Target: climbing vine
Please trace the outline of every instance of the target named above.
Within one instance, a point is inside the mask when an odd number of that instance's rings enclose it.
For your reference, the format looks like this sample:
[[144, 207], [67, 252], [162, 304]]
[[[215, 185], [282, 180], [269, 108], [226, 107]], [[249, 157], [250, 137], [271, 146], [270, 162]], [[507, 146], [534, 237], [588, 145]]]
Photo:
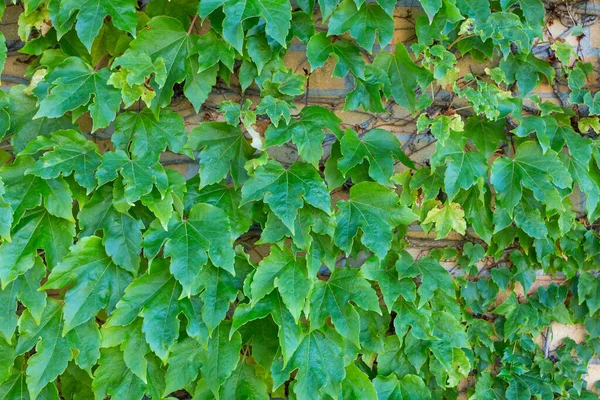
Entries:
[[[0, 2], [0, 13], [17, 10], [19, 41], [0, 32], [0, 67], [16, 59], [26, 66], [25, 80], [2, 74], [0, 118], [0, 399], [99, 399], [130, 400], [192, 397], [196, 399], [436, 399], [596, 399], [584, 380], [588, 364], [600, 351], [600, 238], [597, 229], [600, 212], [600, 98], [594, 70], [579, 46], [594, 19], [573, 4], [522, 0], [420, 0], [420, 7], [397, 7], [396, 0], [149, 0], [23, 0], [16, 4]], [[313, 74], [325, 72], [350, 86], [338, 100], [327, 102], [314, 95]], [[555, 324], [584, 324], [587, 332], [583, 343], [566, 338], [550, 349]], [[306, 69], [289, 68], [291, 50], [304, 53]], [[532, 290], [539, 272], [562, 279]], [[410, 39], [398, 40], [400, 24], [412, 26]], [[345, 121], [342, 110], [366, 117], [359, 123]], [[567, 31], [558, 37], [550, 28], [564, 19]], [[415, 251], [415, 242], [431, 237], [424, 251]], [[184, 116], [179, 105], [188, 102], [195, 112]], [[557, 98], [540, 97], [538, 89], [544, 87]], [[398, 131], [411, 133], [399, 141]]]

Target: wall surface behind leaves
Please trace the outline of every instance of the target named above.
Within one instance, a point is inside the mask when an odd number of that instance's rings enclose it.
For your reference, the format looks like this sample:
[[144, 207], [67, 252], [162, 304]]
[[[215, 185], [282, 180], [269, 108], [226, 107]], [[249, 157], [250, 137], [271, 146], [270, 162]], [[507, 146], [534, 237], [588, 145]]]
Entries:
[[[343, 111], [345, 95], [353, 89], [350, 75], [343, 79], [331, 77], [335, 63], [330, 58], [324, 67], [310, 74], [310, 66], [306, 57], [306, 46], [298, 42], [292, 44], [285, 58], [286, 65], [301, 74], [309, 74], [307, 96], [296, 100], [297, 111], [308, 105], [321, 105], [332, 110], [350, 127], [360, 130], [383, 128], [395, 133], [401, 142], [405, 151], [419, 167], [426, 164], [434, 149], [434, 139], [431, 135], [417, 134], [416, 119], [410, 113], [396, 105], [388, 109], [389, 113], [379, 115], [360, 111]], [[600, 73], [600, 1], [578, 1], [572, 2], [550, 1], [554, 10], [550, 15], [546, 35], [563, 38], [575, 48], [578, 55], [594, 65], [594, 72], [590, 78], [590, 87], [598, 89]], [[255, 104], [259, 101], [258, 91], [251, 87], [244, 95], [236, 89], [237, 82], [232, 82], [232, 89], [221, 83], [215, 88], [198, 115], [190, 103], [181, 96], [173, 99], [172, 108], [185, 118], [188, 131], [203, 121], [219, 119], [220, 115], [216, 111], [220, 102], [227, 100], [239, 102], [242, 97], [251, 99]], [[29, 84], [30, 80], [26, 75], [26, 56], [11, 52], [10, 48], [17, 49], [21, 44], [17, 32], [17, 19], [22, 10], [19, 5], [7, 7], [0, 29], [6, 36], [9, 54], [2, 76], [2, 89], [6, 90], [13, 84]], [[394, 39], [387, 50], [393, 49], [396, 42], [409, 44], [415, 40], [414, 21], [423, 11], [417, 0], [400, 0], [395, 11], [395, 28]], [[456, 244], [461, 239], [458, 235], [437, 241], [432, 239], [415, 226], [410, 230], [407, 238], [411, 244], [409, 251], [415, 256], [430, 250]], [[554, 324], [551, 339], [539, 338], [540, 345], [548, 347], [551, 354], [565, 336], [579, 342], [584, 339], [585, 331], [582, 325], [571, 326]], [[554, 86], [544, 82], [533, 92], [545, 100], [551, 100], [559, 105], [568, 95], [566, 82], [555, 81]], [[194, 176], [199, 168], [193, 160], [167, 153], [162, 156], [163, 164], [182, 173], [187, 177]], [[297, 151], [292, 145], [287, 144], [271, 151], [281, 163], [290, 164], [298, 160]], [[88, 136], [99, 145], [101, 151], [112, 147], [110, 140], [112, 126]], [[554, 282], [560, 284], [563, 279], [546, 275], [540, 272], [531, 291]], [[588, 383], [592, 384], [600, 379], [600, 360], [593, 359], [589, 367]], [[572, 27], [578, 24], [583, 26], [583, 36], [578, 39], [569, 34]], [[91, 122], [83, 117], [78, 121], [84, 132], [91, 132]], [[583, 210], [584, 196], [578, 196], [572, 200], [576, 209]], [[536, 47], [536, 56], [543, 58], [549, 49], [549, 45]], [[462, 59], [461, 70], [469, 70], [468, 60]], [[450, 270], [455, 266], [453, 262], [445, 262], [444, 266]], [[455, 108], [460, 110], [461, 104], [456, 101]], [[478, 64], [474, 64], [476, 68], [484, 68]], [[256, 124], [260, 129], [260, 121]]]

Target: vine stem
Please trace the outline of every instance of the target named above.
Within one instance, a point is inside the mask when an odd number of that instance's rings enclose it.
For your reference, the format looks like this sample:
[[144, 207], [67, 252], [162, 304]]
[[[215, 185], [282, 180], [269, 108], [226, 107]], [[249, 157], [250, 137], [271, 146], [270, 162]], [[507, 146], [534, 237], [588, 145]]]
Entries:
[[188, 35], [190, 35], [192, 32], [193, 28], [198, 16], [198, 14], [196, 14], [194, 15], [189, 28], [187, 34]]
[[102, 66], [108, 57], [109, 55], [108, 53], [104, 53], [102, 57], [100, 59], [96, 65], [94, 69], [94, 72], [97, 72]]

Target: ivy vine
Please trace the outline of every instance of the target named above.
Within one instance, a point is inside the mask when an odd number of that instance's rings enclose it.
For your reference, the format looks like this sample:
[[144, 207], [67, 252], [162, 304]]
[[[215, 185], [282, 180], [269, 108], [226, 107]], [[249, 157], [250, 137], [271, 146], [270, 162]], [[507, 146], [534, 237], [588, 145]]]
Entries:
[[[579, 45], [593, 19], [575, 4], [521, 0], [420, 0], [420, 7], [397, 7], [396, 0], [149, 0], [27, 0], [0, 4], [0, 18], [7, 9], [18, 15], [18, 40], [7, 40], [0, 31], [0, 68], [15, 57], [26, 65], [26, 80], [1, 75], [7, 89], [0, 96], [0, 399], [205, 399], [454, 399], [596, 399], [584, 379], [590, 360], [600, 353], [600, 237], [597, 229], [600, 216], [600, 93]], [[333, 106], [311, 94], [311, 76], [326, 65], [333, 79], [344, 79], [351, 87]], [[587, 332], [583, 343], [565, 337], [556, 348], [549, 348], [554, 324], [584, 324]], [[292, 49], [302, 49], [307, 68], [294, 70], [286, 60]], [[415, 251], [416, 230], [433, 239], [427, 251]], [[403, 43], [397, 37], [400, 24], [414, 24], [414, 36]], [[539, 272], [556, 277], [559, 282], [531, 289]], [[568, 31], [558, 37], [549, 28], [566, 14]], [[362, 124], [344, 122], [342, 110], [366, 116]], [[176, 105], [188, 101], [195, 111], [184, 119]], [[559, 97], [550, 100], [535, 94], [542, 85]], [[191, 166], [186, 177], [171, 167], [179, 162]], [[411, 134], [401, 142], [396, 135], [400, 127]], [[413, 156], [428, 147], [429, 156]]]

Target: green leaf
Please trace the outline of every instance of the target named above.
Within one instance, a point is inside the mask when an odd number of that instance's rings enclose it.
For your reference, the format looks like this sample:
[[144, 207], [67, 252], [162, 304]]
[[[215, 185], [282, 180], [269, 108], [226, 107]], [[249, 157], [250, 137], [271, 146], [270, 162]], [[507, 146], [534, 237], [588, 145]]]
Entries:
[[383, 48], [389, 44], [393, 37], [394, 31], [394, 23], [393, 18], [384, 11], [379, 4], [374, 3], [358, 5], [352, 0], [343, 0], [337, 7], [329, 20], [328, 35], [340, 35], [349, 31], [351, 36], [355, 39], [359, 45], [371, 53], [375, 39], [376, 31], [378, 31], [380, 48]]
[[151, 351], [142, 332], [142, 319], [138, 318], [128, 327], [116, 326], [104, 326], [102, 330], [102, 347], [106, 348], [118, 346], [123, 353], [123, 359], [128, 368], [137, 376], [145, 382], [147, 382], [148, 361], [145, 356]]
[[408, 208], [398, 204], [398, 198], [394, 192], [378, 184], [370, 182], [363, 182], [353, 186], [350, 190], [350, 199], [337, 202], [338, 210], [336, 216], [337, 224], [334, 236], [335, 244], [347, 254], [351, 253], [354, 241], [359, 229], [363, 232], [361, 241], [368, 249], [372, 251], [381, 259], [385, 256], [390, 247], [393, 229], [399, 225], [408, 225], [419, 217]]
[[340, 395], [340, 399], [377, 399], [377, 394], [374, 385], [367, 375], [363, 372], [354, 364], [351, 364], [346, 367], [346, 376], [342, 384]]
[[550, 208], [558, 210], [564, 210], [561, 196], [557, 189], [569, 187], [573, 181], [568, 171], [558, 158], [555, 152], [549, 150], [544, 154], [539, 146], [534, 142], [529, 141], [521, 144], [517, 150], [513, 160], [503, 157], [495, 160], [492, 166], [490, 179], [496, 190], [499, 203], [507, 209], [508, 213], [512, 216], [514, 208], [522, 198], [522, 186], [532, 190], [536, 199], [545, 204]]
[[345, 40], [339, 40], [334, 42], [332, 38], [328, 36], [326, 32], [320, 32], [310, 38], [307, 47], [307, 57], [313, 71], [318, 68], [322, 67], [331, 55], [337, 63], [331, 76], [343, 78], [351, 71], [357, 78], [364, 79], [364, 75], [365, 63], [359, 49], [350, 42]]
[[211, 205], [199, 203], [195, 205], [190, 211], [186, 219], [181, 219], [176, 213], [173, 216], [166, 232], [156, 220], [145, 233], [143, 245], [147, 257], [152, 261], [164, 244], [164, 256], [171, 258], [170, 269], [176, 279], [182, 284], [185, 296], [189, 296], [194, 293], [194, 282], [209, 259], [214, 265], [234, 274], [233, 266], [235, 254], [233, 248], [229, 220], [224, 212], [220, 209]]
[[465, 151], [453, 139], [446, 142], [444, 146], [436, 146], [436, 151], [431, 160], [432, 169], [442, 165], [446, 164], [446, 168], [444, 178], [444, 184], [445, 190], [448, 196], [448, 200], [452, 201], [460, 189], [468, 189], [477, 183], [479, 179], [486, 179], [488, 171], [488, 165], [487, 160], [481, 152], [473, 151]]
[[278, 127], [281, 119], [285, 120], [286, 125], [290, 123], [291, 116], [290, 111], [290, 107], [288, 103], [282, 100], [277, 99], [269, 95], [264, 97], [261, 101], [261, 103], [257, 106], [256, 111], [257, 114], [267, 114], [273, 125], [273, 126]]
[[132, 279], [131, 275], [117, 267], [106, 253], [101, 238], [90, 236], [80, 240], [71, 248], [70, 252], [52, 271], [42, 289], [59, 289], [69, 286], [70, 288], [65, 297], [63, 335], [89, 320], [104, 308], [110, 313], [122, 296], [126, 286]]
[[393, 374], [389, 376], [377, 376], [373, 381], [373, 383], [377, 392], [378, 399], [385, 400], [414, 400], [427, 400], [432, 398], [429, 390], [423, 381], [419, 376], [407, 374], [401, 379], [399, 379]]
[[375, 65], [387, 72], [390, 82], [394, 82], [391, 88], [391, 92], [394, 99], [398, 104], [412, 112], [416, 110], [417, 106], [417, 102], [415, 90], [420, 87], [422, 89], [426, 88], [432, 80], [432, 75], [427, 69], [417, 66], [411, 59], [403, 43], [398, 43], [395, 48], [395, 53], [393, 54], [383, 52], [379, 54], [374, 62]]
[[144, 160], [145, 163], [151, 164], [159, 160], [160, 153], [164, 152], [168, 144], [170, 150], [177, 153], [181, 152], [186, 141], [186, 133], [183, 118], [170, 110], [166, 109], [161, 111], [159, 118], [155, 118], [148, 110], [143, 111], [139, 113], [133, 112], [128, 112], [120, 114], [115, 121], [115, 132], [111, 137], [116, 149], [130, 152], [132, 159], [139, 160]]
[[115, 399], [119, 398], [126, 399], [140, 399], [143, 395], [145, 390], [145, 386], [143, 381], [130, 371], [125, 363], [122, 352], [118, 348], [102, 349], [98, 368], [94, 371], [93, 390], [96, 398], [106, 398], [108, 395]]
[[399, 276], [404, 277], [413, 278], [417, 276], [421, 276], [421, 283], [418, 288], [419, 300], [419, 308], [423, 307], [425, 303], [432, 299], [436, 291], [439, 290], [454, 298], [454, 288], [451, 276], [440, 264], [436, 259], [429, 257], [425, 257], [421, 258], [416, 261], [411, 260], [412, 257], [402, 257], [397, 260], [396, 266]]
[[209, 342], [206, 357], [200, 368], [202, 375], [208, 383], [210, 388], [215, 395], [218, 396], [219, 389], [222, 385], [232, 374], [239, 362], [242, 341], [240, 333], [236, 332], [231, 335], [229, 333], [231, 326], [230, 321], [223, 321], [215, 330]]
[[206, 356], [206, 351], [195, 339], [187, 338], [173, 345], [173, 350], [169, 360], [169, 366], [165, 377], [166, 385], [165, 394], [169, 394], [175, 391], [188, 386], [198, 375], [201, 366]]
[[409, 301], [414, 301], [416, 297], [416, 286], [413, 280], [399, 275], [397, 265], [410, 265], [413, 261], [409, 253], [404, 251], [399, 254], [392, 252], [388, 253], [382, 261], [375, 256], [370, 257], [361, 268], [362, 274], [368, 279], [372, 281], [376, 281], [383, 295], [384, 301], [388, 308], [391, 309], [393, 305], [400, 295]]
[[277, 162], [271, 161], [258, 167], [253, 175], [242, 188], [242, 205], [250, 201], [264, 200], [292, 233], [295, 232], [294, 222], [299, 209], [303, 207], [305, 201], [309, 204], [324, 211], [329, 214], [331, 213], [330, 197], [327, 188], [316, 170], [308, 164], [297, 162], [291, 165], [287, 170]]
[[441, 205], [433, 208], [428, 212], [423, 224], [435, 223], [435, 226], [437, 239], [441, 239], [446, 237], [453, 230], [464, 236], [466, 229], [465, 212], [459, 204], [451, 202], [447, 202], [445, 205]]
[[188, 187], [184, 203], [185, 210], [190, 210], [196, 203], [205, 203], [213, 205], [223, 210], [230, 220], [232, 238], [236, 239], [244, 233], [248, 231], [252, 223], [251, 208], [250, 204], [240, 206], [241, 196], [240, 190], [223, 184], [217, 184], [211, 185], [198, 189], [198, 178], [193, 178], [187, 181]]
[[136, 273], [139, 268], [142, 237], [143, 222], [134, 218], [127, 214], [119, 212], [113, 207], [113, 188], [109, 186], [103, 186], [94, 192], [92, 197], [79, 212], [78, 220], [83, 236], [93, 235], [100, 230], [104, 233], [102, 239], [107, 253], [112, 259], [115, 264], [132, 273]]
[[170, 348], [175, 342], [179, 334], [179, 321], [177, 317], [180, 312], [178, 301], [181, 291], [181, 287], [169, 272], [167, 263], [155, 261], [152, 265], [152, 271], [145, 273], [130, 283], [108, 322], [108, 326], [118, 325], [123, 326], [129, 325], [139, 314], [143, 319], [142, 330], [151, 349], [164, 361], [168, 358]]
[[213, 30], [211, 30], [199, 37], [192, 51], [194, 52], [198, 52], [198, 73], [206, 70], [221, 63], [225, 66], [232, 72], [235, 58], [235, 52], [224, 40], [219, 38]]
[[[218, 3], [225, 3], [223, 9], [226, 17], [223, 21], [223, 37], [240, 53], [242, 53], [244, 34], [243, 24], [246, 20], [258, 17], [262, 18], [266, 22], [265, 27], [265, 33], [283, 47], [287, 48], [287, 43], [286, 39], [291, 25], [291, 4], [286, 0], [249, 0], [241, 4], [235, 0], [218, 1]], [[199, 14], [202, 18], [209, 14], [203, 8], [203, 2], [201, 2]]]
[[578, 288], [578, 298], [580, 306], [585, 301], [590, 313], [590, 316], [593, 316], [596, 311], [600, 308], [600, 277], [595, 276], [588, 272], [587, 272], [580, 275], [579, 279]]
[[34, 140], [39, 136], [47, 136], [51, 133], [63, 129], [69, 129], [74, 127], [69, 116], [65, 115], [56, 119], [50, 118], [33, 118], [38, 111], [37, 104], [37, 99], [33, 96], [25, 94], [23, 85], [15, 85], [10, 88], [9, 93], [9, 104], [7, 110], [10, 116], [10, 130], [13, 134], [10, 139], [15, 152], [20, 152], [29, 142]]
[[289, 248], [285, 247], [282, 249], [276, 246], [271, 246], [271, 251], [270, 255], [261, 261], [253, 277], [250, 287], [251, 291], [252, 305], [255, 304], [265, 296], [277, 288], [284, 303], [296, 321], [298, 322], [306, 300], [312, 287], [312, 282], [308, 277], [304, 259], [296, 257]]
[[46, 276], [46, 268], [40, 258], [36, 257], [34, 267], [24, 274], [19, 276], [16, 280], [8, 284], [5, 288], [0, 291], [0, 301], [2, 305], [1, 312], [0, 332], [9, 343], [12, 342], [13, 335], [17, 326], [17, 299], [27, 307], [30, 314], [39, 325], [46, 303], [46, 293], [39, 291], [40, 285], [40, 280]]
[[93, 122], [92, 131], [108, 126], [114, 119], [120, 107], [121, 98], [119, 90], [107, 84], [110, 74], [106, 67], [96, 71], [88, 64], [79, 57], [70, 57], [47, 75], [45, 79], [51, 86], [48, 96], [41, 100], [39, 109], [33, 118], [47, 117], [56, 119], [69, 111], [73, 111], [82, 107], [90, 111]]
[[164, 60], [167, 73], [166, 79], [158, 81], [154, 76], [149, 83], [156, 95], [153, 99], [150, 108], [157, 118], [160, 109], [169, 104], [174, 93], [173, 86], [177, 83], [181, 83], [186, 77], [186, 62], [195, 43], [191, 36], [177, 19], [161, 15], [153, 18], [147, 24], [145, 29], [141, 29], [135, 40], [131, 42], [127, 51], [134, 54], [143, 53], [148, 54], [154, 64], [160, 57]]
[[394, 172], [395, 163], [394, 159], [398, 160], [410, 168], [415, 168], [414, 164], [402, 150], [400, 142], [391, 132], [381, 129], [373, 129], [366, 133], [361, 141], [358, 135], [354, 130], [347, 129], [341, 140], [341, 150], [343, 157], [338, 160], [338, 166], [341, 172], [345, 175], [353, 168], [364, 161], [365, 159], [369, 161], [369, 176], [382, 185], [390, 185], [390, 178]]
[[355, 269], [335, 269], [328, 281], [318, 281], [310, 297], [310, 307], [311, 329], [318, 329], [324, 325], [326, 318], [330, 317], [336, 329], [342, 336], [358, 346], [359, 342], [359, 315], [354, 306], [349, 303], [351, 301], [362, 309], [381, 313], [376, 293], [367, 280]]
[[201, 290], [200, 297], [204, 304], [202, 308], [202, 320], [206, 326], [209, 334], [212, 334], [213, 330], [222, 322], [229, 310], [230, 304], [237, 298], [238, 290], [234, 276], [221, 268], [214, 267], [210, 263], [203, 267], [200, 273], [194, 281], [195, 287], [193, 291], [196, 292]]
[[30, 396], [35, 399], [45, 386], [56, 379], [66, 368], [72, 356], [71, 350], [72, 346], [79, 351], [78, 359], [84, 356], [90, 356], [92, 366], [98, 358], [99, 336], [97, 332], [95, 340], [97, 345], [93, 346], [95, 339], [88, 333], [88, 345], [93, 345], [86, 351], [94, 351], [96, 355], [87, 354], [76, 339], [79, 334], [86, 333], [74, 331], [67, 337], [62, 337], [62, 328], [63, 324], [60, 303], [54, 300], [49, 300], [40, 321], [39, 327], [29, 312], [25, 311], [19, 321], [19, 327], [20, 335], [16, 350], [17, 355], [23, 354], [36, 345], [36, 353], [29, 359], [26, 372], [27, 376], [27, 384]]
[[242, 398], [250, 400], [265, 400], [270, 398], [268, 392], [267, 385], [263, 377], [264, 372], [256, 365], [245, 362], [240, 362], [237, 368], [223, 385], [221, 389], [223, 398], [228, 399], [237, 399]]
[[102, 163], [98, 169], [96, 175], [98, 181], [98, 185], [101, 186], [116, 179], [119, 173], [123, 177], [124, 189], [124, 194], [128, 203], [132, 204], [139, 200], [142, 196], [149, 194], [155, 185], [162, 195], [166, 191], [168, 184], [168, 179], [163, 167], [158, 163], [148, 159], [140, 160], [133, 160], [128, 157], [126, 153], [121, 150], [116, 150], [113, 152], [107, 152], [102, 155]]
[[110, 16], [112, 22], [116, 27], [129, 33], [135, 36], [137, 24], [136, 9], [135, 10], [136, 3], [132, 0], [116, 0], [107, 2], [100, 0], [86, 0], [82, 2], [77, 0], [65, 0], [60, 3], [60, 9], [58, 17], [59, 24], [63, 25], [77, 13], [77, 22], [75, 26], [78, 36], [88, 50], [91, 50], [94, 39], [98, 34], [103, 24], [106, 17]]
[[66, 177], [72, 174], [77, 182], [86, 189], [89, 194], [96, 186], [95, 172], [100, 164], [100, 158], [97, 147], [93, 142], [86, 140], [82, 134], [74, 130], [65, 130], [53, 133], [49, 138], [40, 137], [35, 141], [30, 142], [20, 154], [31, 155], [41, 151], [46, 151], [40, 159], [30, 168], [25, 172], [42, 178], [46, 180], [57, 177], [61, 174]]
[[435, 15], [438, 12], [442, 6], [442, 0], [425, 0], [423, 1], [422, 2], [422, 6], [426, 13], [429, 18], [429, 21], [432, 22]]
[[294, 392], [298, 398], [308, 398], [322, 391], [336, 399], [339, 392], [341, 383], [346, 374], [344, 364], [343, 355], [344, 347], [342, 338], [333, 332], [324, 333], [316, 329], [306, 336], [283, 371], [275, 370], [282, 365], [278, 362], [274, 363], [271, 370], [275, 387], [279, 386], [289, 378], [290, 371], [298, 370], [295, 379]]
[[291, 140], [296, 144], [300, 156], [308, 162], [317, 167], [323, 155], [323, 141], [326, 136], [326, 130], [338, 137], [342, 134], [339, 126], [342, 120], [333, 113], [325, 108], [318, 106], [309, 106], [302, 109], [300, 113], [299, 118], [286, 126], [270, 126], [265, 133], [266, 146], [281, 145]]
[[185, 148], [194, 151], [200, 151], [200, 185], [205, 186], [220, 182], [230, 173], [235, 184], [241, 184], [245, 182], [248, 176], [244, 167], [246, 162], [251, 157], [255, 150], [251, 147], [249, 142], [238, 128], [222, 122], [203, 122], [190, 132]]
[[251, 321], [263, 318], [270, 314], [273, 320], [278, 327], [279, 333], [279, 345], [285, 366], [300, 344], [303, 339], [304, 335], [300, 326], [296, 324], [293, 317], [285, 305], [281, 297], [276, 291], [268, 295], [251, 307], [249, 304], [241, 304], [237, 306], [233, 317], [232, 332], [233, 332]]
[[50, 269], [56, 266], [62, 258], [66, 255], [75, 235], [75, 227], [73, 223], [50, 215], [47, 211], [42, 209], [27, 214], [12, 231], [12, 241], [0, 244], [0, 279], [3, 287], [34, 266], [38, 248], [44, 250], [46, 263]]

